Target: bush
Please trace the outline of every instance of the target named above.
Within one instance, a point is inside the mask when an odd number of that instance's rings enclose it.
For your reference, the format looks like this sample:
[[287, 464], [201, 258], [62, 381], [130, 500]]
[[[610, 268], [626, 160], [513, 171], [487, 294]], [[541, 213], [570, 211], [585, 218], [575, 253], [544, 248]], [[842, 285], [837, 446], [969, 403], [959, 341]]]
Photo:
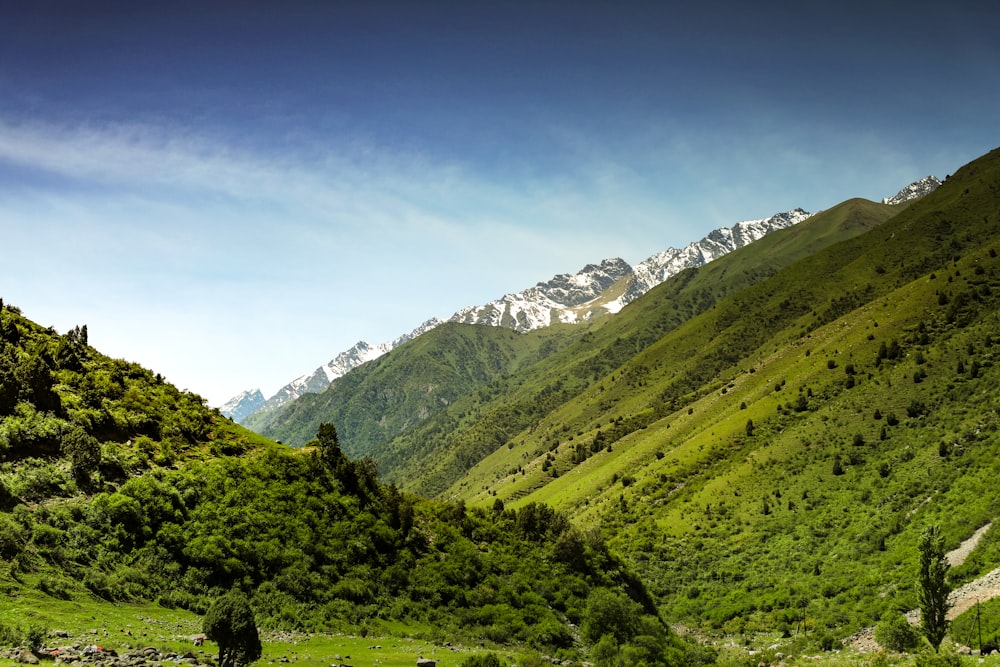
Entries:
[[29, 627], [25, 635], [25, 640], [29, 648], [34, 651], [44, 647], [45, 640], [48, 635], [48, 630], [43, 626], [36, 624]]
[[917, 647], [920, 636], [917, 628], [911, 625], [902, 614], [897, 613], [884, 620], [876, 626], [874, 634], [875, 640], [888, 650], [900, 652], [907, 652]]
[[0, 646], [16, 646], [21, 644], [23, 637], [21, 631], [18, 627], [4, 623], [5, 622], [0, 621]]
[[479, 654], [468, 657], [461, 663], [461, 667], [502, 667], [502, 664], [499, 658], [493, 653], [486, 653], [484, 654]]
[[610, 635], [619, 643], [627, 642], [637, 633], [642, 607], [621, 593], [607, 589], [597, 588], [588, 597], [581, 631], [584, 638], [591, 643], [595, 643], [605, 635]]
[[935, 652], [925, 651], [916, 655], [915, 663], [916, 667], [962, 667], [962, 662], [961, 657], [955, 653], [947, 652]]

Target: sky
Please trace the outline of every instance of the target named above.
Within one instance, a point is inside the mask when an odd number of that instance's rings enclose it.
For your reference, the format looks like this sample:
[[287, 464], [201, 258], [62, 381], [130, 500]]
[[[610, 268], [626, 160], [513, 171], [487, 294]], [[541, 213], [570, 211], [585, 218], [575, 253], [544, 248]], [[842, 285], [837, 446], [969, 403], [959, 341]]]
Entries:
[[994, 2], [780, 2], [410, 1], [34, 1], [0, 1], [0, 297], [38, 323], [62, 331], [86, 323], [91, 344], [109, 356], [135, 361], [217, 406], [244, 389], [260, 388], [266, 397], [360, 341], [386, 342], [424, 323], [616, 255], [634, 264], [670, 246], [683, 247], [713, 229], [799, 207], [815, 213], [856, 195], [877, 201], [929, 173], [941, 178], [1000, 144], [1000, 9]]

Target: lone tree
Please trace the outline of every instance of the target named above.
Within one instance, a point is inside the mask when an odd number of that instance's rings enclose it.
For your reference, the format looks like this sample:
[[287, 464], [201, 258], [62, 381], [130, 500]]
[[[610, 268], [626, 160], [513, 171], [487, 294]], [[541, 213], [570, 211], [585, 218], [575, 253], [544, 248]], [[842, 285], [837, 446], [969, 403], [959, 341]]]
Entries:
[[932, 525], [923, 532], [919, 541], [920, 566], [919, 577], [919, 598], [923, 633], [937, 653], [947, 630], [946, 614], [949, 606], [948, 599], [950, 588], [946, 580], [946, 576], [949, 566], [945, 558], [943, 540], [938, 525]]
[[320, 459], [326, 467], [332, 470], [336, 470], [344, 461], [346, 457], [340, 447], [338, 434], [334, 425], [330, 423], [321, 423], [318, 428], [317, 435], [318, 447]]
[[252, 663], [261, 657], [262, 649], [253, 613], [245, 594], [239, 591], [231, 591], [213, 602], [204, 619], [203, 631], [207, 639], [214, 641], [219, 645], [218, 667], [243, 667]]
[[101, 462], [101, 449], [97, 439], [89, 435], [80, 427], [75, 425], [63, 435], [61, 446], [62, 452], [71, 458], [71, 470], [78, 484], [85, 487], [90, 485], [91, 474], [98, 469]]

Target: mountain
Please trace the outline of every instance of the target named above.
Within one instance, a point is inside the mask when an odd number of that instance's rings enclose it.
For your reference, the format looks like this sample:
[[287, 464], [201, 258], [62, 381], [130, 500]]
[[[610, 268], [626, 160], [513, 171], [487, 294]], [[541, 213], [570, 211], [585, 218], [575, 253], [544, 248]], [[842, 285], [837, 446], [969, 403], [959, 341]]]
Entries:
[[882, 203], [893, 205], [900, 204], [925, 196], [939, 187], [943, 183], [936, 177], [931, 175], [923, 178], [902, 188], [899, 192], [892, 196], [883, 198]]
[[[761, 238], [768, 233], [799, 223], [811, 215], [800, 209], [794, 209], [765, 219], [740, 222], [730, 228], [716, 229], [703, 239], [680, 250], [671, 248], [650, 257], [633, 268], [621, 258], [611, 258], [586, 266], [575, 274], [560, 274], [547, 281], [482, 305], [462, 308], [446, 321], [500, 327], [525, 332], [561, 323], [578, 323], [616, 312], [656, 285], [684, 269], [699, 266]], [[269, 415], [303, 395], [321, 392], [335, 379], [437, 326], [442, 321], [432, 318], [410, 333], [389, 342], [375, 345], [361, 341], [323, 366], [290, 382], [253, 410], [233, 419], [257, 430], [264, 429], [272, 420]], [[245, 392], [227, 402], [225, 408], [239, 401]], [[254, 419], [247, 419], [254, 414], [261, 415]]]
[[731, 228], [718, 228], [698, 242], [692, 243], [682, 249], [669, 248], [648, 258], [635, 267], [631, 284], [625, 294], [617, 300], [619, 307], [626, 305], [644, 294], [657, 285], [686, 269], [698, 267], [757, 240], [776, 230], [786, 228], [804, 221], [812, 215], [798, 208], [764, 219], [739, 222]]
[[[164, 641], [163, 626], [176, 638], [184, 621], [198, 628], [215, 601], [234, 590], [252, 600], [254, 622], [278, 634], [329, 633], [407, 637], [430, 631], [457, 644], [497, 646], [540, 666], [542, 652], [579, 663], [597, 644], [623, 651], [649, 665], [702, 664], [682, 657], [704, 652], [669, 630], [643, 585], [597, 535], [585, 535], [565, 516], [541, 504], [515, 509], [466, 510], [464, 505], [416, 498], [378, 480], [371, 462], [351, 460], [340, 450], [335, 428], [319, 428], [314, 451], [295, 450], [254, 435], [206, 406], [200, 396], [177, 390], [158, 375], [135, 364], [106, 357], [88, 344], [86, 325], [62, 334], [34, 323], [0, 299], [0, 576], [3, 595], [0, 647], [42, 645], [47, 628], [74, 625], [100, 619], [140, 619]], [[130, 646], [132, 631], [102, 638], [106, 653]], [[391, 654], [365, 655], [366, 664], [402, 664]]]
[[[666, 619], [711, 632], [793, 632], [805, 616], [810, 636], [833, 647], [835, 639], [916, 606], [915, 555], [920, 533], [938, 523], [951, 549], [1000, 514], [992, 484], [1000, 471], [1000, 402], [994, 391], [1000, 372], [1000, 149], [961, 169], [932, 193], [896, 205], [853, 198], [696, 268], [681, 270], [611, 316], [526, 332], [508, 345], [521, 345], [544, 333], [550, 338], [537, 351], [433, 405], [434, 392], [465, 369], [482, 368], [488, 344], [449, 346], [438, 329], [388, 354], [374, 367], [359, 368], [322, 393], [294, 404], [315, 424], [328, 420], [352, 425], [344, 446], [374, 459], [384, 477], [404, 489], [481, 508], [549, 503], [603, 534], [648, 583]], [[960, 584], [1000, 567], [1000, 528], [953, 577]], [[402, 381], [430, 395], [423, 405], [387, 402], [377, 391], [394, 392]], [[455, 349], [439, 376], [427, 375], [430, 361]], [[378, 432], [355, 427], [381, 421], [396, 425]], [[451, 324], [451, 335], [463, 340], [475, 330]]]
[[[416, 466], [397, 465], [401, 481], [471, 505], [546, 502], [601, 530], [644, 578], [670, 621], [721, 633], [794, 631], [805, 620], [818, 637], [833, 630], [839, 637], [917, 607], [917, 542], [927, 526], [939, 525], [950, 550], [992, 521], [991, 539], [949, 577], [956, 586], [997, 569], [1000, 561], [996, 476], [1000, 473], [1000, 400], [995, 393], [1000, 367], [1000, 148], [962, 168], [936, 190], [901, 207], [853, 199], [759, 242], [694, 271], [685, 271], [650, 291], [603, 325], [528, 371], [516, 374], [486, 400], [467, 397], [433, 419], [447, 425], [445, 438], [426, 443], [423, 430], [402, 435], [386, 449], [400, 455], [420, 445]], [[559, 386], [564, 395], [522, 421], [513, 418]], [[793, 242], [802, 254], [782, 266], [771, 263], [771, 254]], [[738, 271], [745, 285], [723, 293], [708, 290]], [[494, 446], [481, 446], [483, 423], [491, 423]], [[829, 244], [822, 240], [835, 229], [841, 236]], [[460, 413], [478, 415], [464, 425]]]
[[632, 268], [621, 258], [604, 259], [600, 264], [590, 264], [574, 275], [561, 274], [546, 282], [541, 282], [530, 288], [501, 298], [480, 306], [470, 306], [455, 313], [448, 321], [502, 327], [524, 332], [561, 323], [575, 323], [587, 319], [593, 315], [595, 303], [607, 290], [631, 274]]
[[[247, 420], [254, 414], [270, 414], [306, 394], [322, 392], [334, 380], [367, 362], [378, 358], [387, 352], [433, 328], [440, 324], [440, 320], [432, 318], [409, 333], [401, 335], [394, 340], [374, 345], [362, 340], [349, 349], [339, 354], [328, 363], [307, 374], [300, 376], [283, 387], [271, 397], [240, 417], [232, 416], [237, 422], [250, 425], [255, 423]], [[227, 402], [227, 406], [248, 392], [244, 392]], [[258, 429], [263, 422], [259, 419], [256, 423]]]
[[265, 402], [265, 398], [259, 389], [254, 389], [241, 392], [218, 409], [223, 415], [239, 422], [251, 414], [259, 410]]
[[548, 329], [519, 333], [509, 328], [446, 322], [405, 344], [335, 380], [325, 391], [305, 395], [280, 410], [253, 415], [246, 421], [249, 427], [294, 446], [304, 445], [314, 437], [323, 422], [336, 424], [345, 453], [359, 458], [373, 455], [381, 444], [389, 441], [469, 394], [488, 391], [513, 373], [532, 365], [566, 345], [572, 336], [561, 328], [557, 334]]

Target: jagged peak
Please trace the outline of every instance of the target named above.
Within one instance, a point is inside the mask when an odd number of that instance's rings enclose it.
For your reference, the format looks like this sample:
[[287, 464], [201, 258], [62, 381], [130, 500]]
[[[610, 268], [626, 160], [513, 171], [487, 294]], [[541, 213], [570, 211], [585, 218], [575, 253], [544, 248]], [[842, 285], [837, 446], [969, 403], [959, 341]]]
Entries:
[[938, 188], [942, 183], [936, 176], [929, 175], [904, 187], [894, 195], [882, 199], [882, 204], [900, 204], [922, 197]]

